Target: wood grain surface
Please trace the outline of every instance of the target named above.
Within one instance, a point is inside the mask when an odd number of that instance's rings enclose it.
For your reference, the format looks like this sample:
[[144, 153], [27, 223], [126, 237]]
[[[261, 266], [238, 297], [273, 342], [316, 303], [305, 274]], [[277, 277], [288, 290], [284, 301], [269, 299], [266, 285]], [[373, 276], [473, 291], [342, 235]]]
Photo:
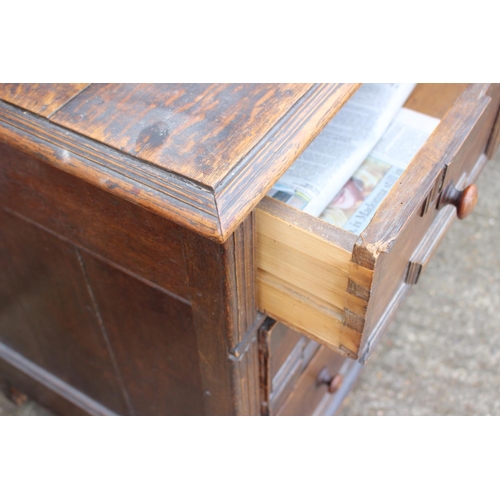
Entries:
[[262, 139], [258, 146], [254, 147], [251, 151], [218, 186], [215, 191], [215, 198], [220, 213], [221, 233], [231, 232], [241, 221], [248, 206], [263, 198], [265, 194], [339, 110], [352, 94], [359, 88], [360, 84], [316, 84], [299, 100], [290, 113], [283, 117]]
[[0, 104], [0, 136], [3, 141], [74, 175], [216, 241], [224, 242], [275, 182], [358, 88], [358, 84], [170, 85], [91, 85], [51, 117], [51, 122], [33, 115], [26, 115], [4, 102]]
[[48, 118], [60, 108], [86, 88], [89, 84], [83, 83], [18, 83], [16, 84], [13, 83], [9, 84], [0, 84], [0, 99], [39, 115]]
[[495, 155], [499, 148], [500, 144], [500, 110], [496, 117], [495, 124], [486, 152], [487, 157], [490, 159]]
[[[6, 211], [0, 211], [0, 263], [4, 271], [0, 279], [0, 296], [3, 307], [0, 316], [0, 347], [4, 344], [36, 365], [35, 376], [45, 371], [120, 415], [200, 415], [204, 412], [200, 387], [201, 383], [191, 307], [188, 303], [178, 300], [159, 289], [149, 285], [47, 232]], [[66, 391], [66, 397], [73, 391]]]
[[300, 333], [287, 327], [281, 323], [277, 323], [269, 330], [269, 354], [270, 374], [271, 380], [276, 376], [300, 340], [304, 338]]
[[14, 212], [84, 249], [97, 254], [149, 282], [185, 299], [189, 299], [189, 293], [181, 237], [178, 226], [140, 207], [123, 200], [28, 155], [0, 143], [0, 199], [2, 204]]
[[84, 135], [206, 186], [214, 188], [249, 151], [254, 147], [271, 127], [311, 88], [311, 84], [93, 84], [52, 117], [52, 121]]
[[[274, 318], [324, 344], [347, 355], [355, 357], [359, 347], [361, 331], [357, 324], [353, 325], [351, 316], [346, 316], [346, 292], [350, 279], [363, 284], [371, 280], [372, 273], [351, 262], [352, 250], [357, 239], [354, 235], [276, 200], [267, 197], [257, 207], [257, 284], [259, 308]], [[366, 299], [353, 296], [349, 305], [363, 311], [366, 307]]]

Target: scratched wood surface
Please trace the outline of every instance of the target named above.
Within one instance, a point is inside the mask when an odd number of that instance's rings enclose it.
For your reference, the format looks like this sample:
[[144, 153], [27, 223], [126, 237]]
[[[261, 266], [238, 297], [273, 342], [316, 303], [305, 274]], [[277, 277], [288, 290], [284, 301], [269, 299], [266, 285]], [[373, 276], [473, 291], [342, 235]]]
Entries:
[[120, 197], [139, 205], [215, 241], [224, 242], [290, 165], [357, 89], [360, 84], [155, 84], [91, 84], [46, 120], [39, 116], [21, 113], [6, 97], [0, 104], [0, 136], [2, 141]]
[[0, 99], [44, 117], [49, 117], [89, 85], [86, 83], [12, 83], [0, 85]]
[[215, 187], [244, 156], [256, 145], [263, 136], [291, 107], [310, 88], [312, 84], [93, 84], [52, 117], [52, 121], [77, 132], [206, 186]]

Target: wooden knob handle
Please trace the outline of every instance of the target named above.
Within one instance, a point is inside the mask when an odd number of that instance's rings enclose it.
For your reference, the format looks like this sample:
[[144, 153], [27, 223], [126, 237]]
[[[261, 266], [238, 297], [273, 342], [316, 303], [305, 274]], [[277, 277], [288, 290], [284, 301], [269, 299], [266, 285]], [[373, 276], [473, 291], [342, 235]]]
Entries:
[[471, 184], [462, 191], [458, 190], [454, 187], [450, 185], [443, 193], [442, 197], [439, 204], [439, 209], [446, 205], [450, 204], [455, 206], [457, 210], [457, 216], [459, 219], [463, 219], [470, 215], [476, 206], [478, 198], [478, 190], [475, 184]]
[[318, 377], [318, 381], [319, 385], [323, 385], [323, 384], [327, 385], [327, 389], [330, 394], [334, 394], [341, 386], [343, 382], [343, 377], [340, 373], [333, 376], [330, 375], [327, 368], [323, 368], [320, 373]]

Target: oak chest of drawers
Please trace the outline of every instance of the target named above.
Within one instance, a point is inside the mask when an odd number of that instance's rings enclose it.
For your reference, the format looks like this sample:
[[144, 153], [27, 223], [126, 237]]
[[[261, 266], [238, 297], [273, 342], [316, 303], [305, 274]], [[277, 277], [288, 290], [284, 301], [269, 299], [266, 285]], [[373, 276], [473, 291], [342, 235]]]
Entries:
[[467, 209], [469, 187], [498, 146], [499, 84], [419, 84], [405, 105], [441, 119], [440, 124], [379, 208], [360, 238], [264, 195], [357, 89], [357, 84], [164, 85], [96, 84], [0, 85], [0, 91], [0, 379], [60, 414], [219, 415], [322, 414], [334, 412], [407, 292], [414, 285], [450, 223]]

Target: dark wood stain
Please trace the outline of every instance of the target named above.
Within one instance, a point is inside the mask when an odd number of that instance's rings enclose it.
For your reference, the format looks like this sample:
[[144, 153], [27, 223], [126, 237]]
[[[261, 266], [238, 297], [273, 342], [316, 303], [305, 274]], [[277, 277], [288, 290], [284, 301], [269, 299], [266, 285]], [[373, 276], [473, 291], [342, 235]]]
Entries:
[[[347, 360], [342, 356], [310, 340], [298, 332], [268, 318], [265, 323], [261, 326], [259, 334], [259, 353], [262, 411], [262, 415], [311, 415], [316, 411], [327, 391], [326, 385], [318, 383], [319, 375], [323, 369], [332, 375], [337, 374], [342, 367], [347, 368], [353, 361]], [[336, 409], [342, 403], [342, 397], [336, 401]]]
[[176, 225], [148, 211], [142, 209], [55, 168], [0, 143], [2, 166], [0, 170], [0, 195], [3, 205], [73, 243], [97, 254], [155, 284], [188, 300], [189, 294], [181, 238]]
[[0, 321], [0, 341], [44, 369], [118, 413], [127, 413], [127, 409], [106, 343], [101, 333], [98, 320], [79, 264], [77, 252], [75, 248], [46, 232], [0, 209]]
[[133, 413], [139, 415], [200, 415], [204, 413], [200, 376], [195, 337], [193, 333], [193, 318], [190, 306], [160, 291], [145, 284], [82, 251], [82, 256], [89, 281], [94, 292], [98, 308], [129, 397]]
[[165, 122], [159, 121], [147, 127], [141, 131], [136, 142], [135, 149], [135, 154], [138, 155], [149, 150], [155, 149], [165, 143], [168, 137], [168, 127]]
[[[116, 387], [106, 391], [104, 405], [120, 414], [257, 414], [260, 410], [257, 360], [255, 290], [247, 283], [254, 283], [254, 224], [252, 216], [222, 245], [186, 230], [156, 215], [113, 195], [112, 191], [100, 189], [9, 146], [1, 144], [0, 198], [7, 215], [43, 234], [63, 248], [71, 248], [78, 280], [87, 297], [85, 308], [91, 311], [92, 325], [105, 348]], [[27, 333], [15, 346], [20, 354], [28, 357], [39, 348]], [[17, 287], [22, 281], [14, 278], [2, 286], [2, 292], [17, 304], [21, 292]], [[34, 397], [52, 397], [49, 389], [36, 384], [28, 387]], [[74, 331], [73, 343], [77, 345], [80, 337], [88, 336], [88, 325], [79, 320], [81, 328]], [[56, 313], [52, 318], [56, 332], [66, 329], [64, 317]], [[40, 254], [43, 237], [26, 246], [35, 255]], [[83, 376], [99, 382], [100, 375], [82, 365]], [[236, 359], [229, 353], [242, 338], [246, 341]], [[24, 382], [15, 370], [6, 371], [8, 380]], [[67, 412], [58, 399], [54, 398], [55, 411]], [[79, 307], [73, 295], [65, 294], [72, 307]], [[55, 258], [51, 265], [58, 267], [57, 251], [51, 250]], [[8, 259], [16, 250], [9, 248], [4, 258]], [[117, 397], [123, 403], [119, 409], [112, 399]], [[49, 372], [61, 373], [49, 365], [44, 365]], [[92, 360], [97, 354], [88, 353], [85, 359]], [[28, 267], [29, 277], [37, 274]], [[34, 363], [44, 362], [33, 355]], [[20, 262], [29, 258], [21, 253]], [[71, 390], [65, 394], [71, 399]]]
[[[194, 318], [194, 328], [200, 360], [200, 366], [205, 402], [205, 413], [211, 415], [226, 415], [239, 414], [250, 405], [252, 414], [260, 411], [258, 398], [259, 390], [259, 378], [258, 369], [247, 364], [257, 359], [257, 329], [253, 328], [257, 315], [253, 285], [253, 267], [242, 266], [243, 260], [252, 264], [254, 248], [249, 239], [253, 231], [253, 221], [251, 217], [243, 223], [226, 243], [221, 245], [201, 237], [191, 231], [183, 231], [185, 253], [189, 279], [192, 292], [191, 296]], [[253, 337], [247, 342], [249, 353], [235, 360], [230, 354], [241, 340], [249, 334]]]
[[238, 359], [232, 361], [233, 377], [236, 386], [235, 395], [235, 413], [238, 415], [253, 416], [257, 416], [261, 414], [261, 396], [259, 384], [259, 347], [257, 335], [253, 335], [251, 341], [243, 355]]
[[276, 375], [289, 356], [299, 341], [304, 337], [299, 332], [287, 327], [281, 323], [276, 323], [270, 334], [269, 348], [270, 352], [270, 369], [271, 381]]
[[500, 145], [500, 108], [495, 121], [494, 128], [487, 147], [486, 154], [489, 159], [493, 158]]

